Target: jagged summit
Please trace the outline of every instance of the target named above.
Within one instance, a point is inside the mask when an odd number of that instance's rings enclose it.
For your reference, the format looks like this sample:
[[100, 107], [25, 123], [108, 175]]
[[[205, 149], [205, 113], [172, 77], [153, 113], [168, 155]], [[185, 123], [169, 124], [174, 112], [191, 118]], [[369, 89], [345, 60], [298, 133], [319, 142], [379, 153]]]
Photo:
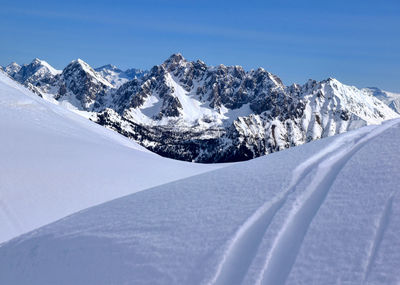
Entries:
[[56, 75], [61, 73], [61, 70], [58, 70], [53, 67], [47, 62], [38, 58], [35, 58], [31, 63], [30, 65], [40, 67], [38, 68], [42, 67], [46, 68], [51, 74]]
[[5, 71], [10, 77], [23, 84], [36, 93], [41, 96], [45, 93], [54, 85], [56, 81], [56, 77], [62, 72], [57, 70], [50, 65], [46, 61], [34, 58], [30, 64], [25, 64], [21, 66], [16, 63], [12, 63], [8, 65], [5, 69]]
[[89, 64], [82, 60], [83, 59], [77, 58], [79, 59], [74, 60], [64, 69], [63, 73], [67, 70], [76, 68], [84, 71], [84, 72], [89, 74], [97, 80], [105, 85], [110, 86], [111, 88], [111, 84], [106, 80], [99, 75]]
[[4, 67], [4, 71], [10, 76], [13, 78], [16, 73], [18, 73], [21, 68], [21, 66], [15, 62], [13, 62], [8, 65]]
[[78, 58], [74, 60], [73, 60], [69, 63], [65, 69], [70, 68], [72, 66], [79, 66], [84, 69], [87, 70], [92, 71], [92, 70], [94, 71], [90, 65], [83, 60], [79, 58]]
[[175, 53], [171, 55], [166, 61], [175, 62], [177, 62], [186, 61], [186, 60], [181, 53]]
[[34, 64], [40, 64], [41, 62], [42, 61], [38, 58], [34, 58], [31, 63]]
[[78, 63], [84, 65], [88, 65], [85, 61], [79, 58], [76, 59], [71, 61], [71, 63]]

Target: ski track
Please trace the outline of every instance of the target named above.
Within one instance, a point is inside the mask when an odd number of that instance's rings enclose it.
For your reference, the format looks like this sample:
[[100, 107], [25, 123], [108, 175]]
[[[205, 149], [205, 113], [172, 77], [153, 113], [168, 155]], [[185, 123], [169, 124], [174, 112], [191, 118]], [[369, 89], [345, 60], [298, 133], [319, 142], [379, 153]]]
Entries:
[[377, 253], [380, 247], [381, 242], [382, 242], [385, 231], [389, 223], [392, 207], [394, 195], [394, 192], [389, 198], [385, 204], [384, 208], [380, 217], [378, 225], [375, 233], [374, 236], [373, 242], [371, 244], [368, 256], [368, 259], [365, 267], [364, 274], [363, 282], [364, 284], [367, 280], [369, 275], [372, 267], [376, 258]]
[[298, 197], [284, 224], [274, 240], [256, 284], [284, 284], [295, 261], [303, 240], [314, 217], [323, 203], [337, 175], [350, 158], [370, 139], [396, 124], [398, 124], [398, 120], [392, 120], [380, 126], [370, 126], [354, 134], [347, 134], [332, 142], [329, 146], [301, 164], [293, 171], [291, 182], [286, 191], [271, 200], [267, 201], [252, 214], [238, 229], [234, 235], [228, 242], [214, 275], [206, 284], [210, 285], [227, 284], [238, 284], [243, 281], [269, 226], [290, 195], [295, 192], [297, 185], [313, 172], [317, 171], [305, 193]]
[[286, 280], [290, 273], [305, 236], [313, 219], [322, 205], [332, 185], [340, 171], [351, 157], [367, 143], [371, 139], [399, 122], [395, 120], [387, 123], [381, 126], [375, 126], [368, 133], [368, 129], [350, 136], [354, 139], [337, 153], [331, 155], [327, 155], [318, 166], [311, 182], [304, 193], [298, 197], [280, 231], [274, 240], [270, 251], [267, 256], [263, 269], [256, 284], [285, 284]]
[[[274, 217], [284, 204], [289, 195], [295, 191], [296, 185], [311, 173], [314, 169], [326, 156], [340, 148], [347, 140], [336, 141], [323, 150], [301, 164], [294, 170], [291, 182], [286, 191], [272, 200], [266, 202], [239, 228], [234, 236], [230, 241], [217, 268], [215, 275], [208, 284], [232, 284], [233, 281], [243, 280], [247, 270], [251, 263], [257, 253], [257, 250], [268, 227]], [[241, 267], [238, 266], [240, 261]]]

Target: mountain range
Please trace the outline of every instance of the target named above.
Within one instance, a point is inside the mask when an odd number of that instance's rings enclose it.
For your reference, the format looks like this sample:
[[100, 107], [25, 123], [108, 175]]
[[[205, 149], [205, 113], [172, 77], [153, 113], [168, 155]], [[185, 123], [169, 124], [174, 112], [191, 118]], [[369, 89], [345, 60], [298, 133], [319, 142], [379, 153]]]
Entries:
[[285, 87], [279, 77], [261, 68], [248, 71], [239, 66], [208, 66], [202, 60], [188, 61], [180, 54], [173, 54], [169, 59], [147, 71], [132, 69], [123, 71], [112, 65], [107, 65], [94, 69], [85, 62], [79, 59], [73, 61], [62, 70], [56, 70], [43, 60], [35, 59], [29, 64], [21, 66], [15, 63], [2, 68], [8, 75], [40, 96], [55, 103], [66, 105], [95, 122], [134, 140], [146, 148], [163, 156], [181, 160], [207, 163], [241, 161], [250, 159], [322, 138], [331, 136], [372, 124], [378, 124], [385, 120], [399, 117], [400, 103], [400, 95], [383, 91], [377, 88], [367, 88], [361, 89], [343, 84], [332, 77], [322, 81], [310, 80], [303, 85], [293, 84]]

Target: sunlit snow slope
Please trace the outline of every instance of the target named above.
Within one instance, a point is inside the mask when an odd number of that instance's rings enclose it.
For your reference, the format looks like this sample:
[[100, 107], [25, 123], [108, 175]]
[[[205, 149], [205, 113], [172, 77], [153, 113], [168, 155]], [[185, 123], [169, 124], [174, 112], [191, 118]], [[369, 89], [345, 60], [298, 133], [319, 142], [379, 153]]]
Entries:
[[148, 151], [137, 144], [116, 133], [89, 121], [59, 106], [46, 102], [0, 72], [0, 243], [21, 234], [54, 221], [72, 213], [103, 202], [161, 184], [217, 168], [216, 166], [185, 163], [163, 158]]
[[400, 184], [399, 163], [400, 120], [391, 120], [379, 126], [369, 126], [260, 158], [153, 188], [94, 207], [22, 236], [0, 246], [0, 284], [228, 284], [399, 284], [400, 252]]

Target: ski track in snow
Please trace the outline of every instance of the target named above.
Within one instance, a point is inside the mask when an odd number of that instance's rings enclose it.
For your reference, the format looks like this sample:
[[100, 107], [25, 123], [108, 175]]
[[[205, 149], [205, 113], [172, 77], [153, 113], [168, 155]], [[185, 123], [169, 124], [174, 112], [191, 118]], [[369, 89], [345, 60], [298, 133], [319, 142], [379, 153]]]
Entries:
[[369, 275], [372, 267], [376, 258], [377, 253], [379, 249], [386, 229], [389, 223], [394, 195], [394, 193], [393, 193], [386, 202], [380, 218], [379, 221], [376, 231], [374, 235], [374, 238], [369, 251], [367, 262], [365, 267], [364, 274], [363, 282], [364, 284], [367, 280]]
[[[312, 173], [316, 172], [306, 190], [297, 198], [282, 227], [278, 233], [268, 254], [262, 270], [257, 280], [257, 284], [284, 284], [296, 259], [303, 240], [314, 217], [323, 203], [337, 175], [350, 158], [368, 141], [398, 123], [396, 119], [379, 126], [371, 126], [354, 133], [346, 134], [332, 142], [328, 147], [299, 165], [293, 172], [291, 182], [286, 191], [271, 200], [267, 201], [250, 216], [239, 228], [234, 235], [228, 242], [214, 275], [206, 284], [210, 285], [219, 284], [237, 284], [243, 281], [267, 230], [275, 216], [284, 205], [290, 195], [294, 193], [298, 184]], [[378, 229], [376, 236], [369, 263], [373, 262], [375, 252], [379, 245], [379, 241], [382, 237], [382, 229]]]

